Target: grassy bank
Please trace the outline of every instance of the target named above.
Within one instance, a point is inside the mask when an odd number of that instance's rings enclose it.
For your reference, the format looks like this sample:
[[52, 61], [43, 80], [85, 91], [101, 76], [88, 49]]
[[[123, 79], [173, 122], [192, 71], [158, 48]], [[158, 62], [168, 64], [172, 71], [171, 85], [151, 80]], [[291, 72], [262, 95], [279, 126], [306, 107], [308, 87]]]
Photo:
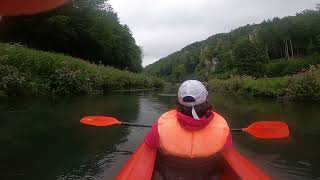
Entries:
[[273, 97], [290, 99], [295, 100], [320, 100], [320, 66], [315, 66], [311, 65], [309, 69], [294, 75], [290, 76], [275, 78], [262, 78], [256, 79], [252, 77], [248, 76], [235, 76], [226, 80], [216, 79], [211, 79], [209, 82], [209, 86], [210, 90], [218, 92], [231, 93], [235, 93], [243, 95], [258, 96], [266, 96]]
[[73, 95], [86, 94], [91, 94], [118, 89], [154, 88], [158, 88], [163, 86], [163, 81], [157, 78], [147, 77], [145, 75], [132, 73], [127, 71], [123, 71], [110, 67], [99, 65], [91, 64], [83, 60], [60, 54], [46, 52], [0, 43], [0, 91], [4, 92], [9, 95], [34, 95], [57, 94], [69, 94]]

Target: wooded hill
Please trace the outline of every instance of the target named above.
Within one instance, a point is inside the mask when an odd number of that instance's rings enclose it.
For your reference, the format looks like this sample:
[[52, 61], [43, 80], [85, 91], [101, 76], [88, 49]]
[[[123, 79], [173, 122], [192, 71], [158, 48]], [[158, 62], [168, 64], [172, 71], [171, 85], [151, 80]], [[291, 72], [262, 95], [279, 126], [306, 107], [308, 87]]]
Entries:
[[142, 51], [140, 47], [136, 45], [135, 41], [128, 26], [120, 24], [117, 14], [107, 2], [106, 0], [74, 0], [55, 10], [30, 16], [8, 17], [2, 17], [0, 23], [0, 41], [8, 43], [17, 43], [35, 49], [53, 52], [57, 52], [83, 59], [98, 64], [108, 65], [114, 67], [131, 71], [138, 72], [142, 70], [141, 59]]
[[209, 78], [228, 78], [234, 75], [248, 75], [256, 77], [268, 76], [269, 77], [281, 76], [289, 74], [294, 74], [309, 66], [309, 64], [316, 64], [320, 63], [320, 57], [318, 53], [320, 52], [320, 13], [319, 8], [316, 10], [306, 10], [295, 15], [282, 18], [274, 18], [271, 20], [266, 20], [259, 24], [248, 25], [235, 29], [228, 33], [222, 33], [214, 35], [203, 41], [193, 43], [174, 53], [150, 65], [145, 68], [145, 73], [163, 78], [168, 81], [175, 82], [179, 82], [186, 79], [195, 78], [205, 80]]

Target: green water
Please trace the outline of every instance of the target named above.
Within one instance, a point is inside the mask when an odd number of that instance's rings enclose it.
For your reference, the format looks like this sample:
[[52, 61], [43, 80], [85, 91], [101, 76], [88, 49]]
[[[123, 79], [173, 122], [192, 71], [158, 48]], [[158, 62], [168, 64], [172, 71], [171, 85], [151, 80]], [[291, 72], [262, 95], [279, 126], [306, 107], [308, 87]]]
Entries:
[[[0, 99], [0, 162], [0, 179], [97, 179], [112, 179], [130, 156], [126, 151], [133, 151], [141, 142], [148, 129], [135, 127], [92, 127], [83, 125], [79, 123], [80, 118], [87, 115], [106, 115], [116, 117], [124, 121], [151, 124], [164, 112], [174, 107], [175, 97], [166, 92], [120, 92], [103, 96], [68, 98], [20, 98]], [[288, 103], [283, 103], [270, 99], [245, 98], [219, 95], [211, 95], [210, 100], [215, 110], [223, 115], [228, 121], [231, 127], [237, 128], [245, 126], [256, 120], [283, 120], [289, 123], [291, 134], [290, 138], [278, 140], [259, 140], [242, 133], [233, 133], [234, 146], [274, 179], [320, 179], [320, 146], [319, 142], [320, 136], [320, 103], [305, 102], [301, 103], [294, 102]]]

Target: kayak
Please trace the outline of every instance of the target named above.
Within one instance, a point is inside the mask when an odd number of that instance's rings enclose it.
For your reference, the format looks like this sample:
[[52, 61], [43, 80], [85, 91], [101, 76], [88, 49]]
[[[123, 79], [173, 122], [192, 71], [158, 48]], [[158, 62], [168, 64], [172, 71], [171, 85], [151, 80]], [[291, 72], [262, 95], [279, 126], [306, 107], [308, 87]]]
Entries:
[[[121, 170], [116, 177], [116, 180], [135, 180], [137, 179], [142, 180], [151, 180], [153, 173], [155, 163], [156, 159], [157, 151], [158, 150], [149, 148], [146, 144], [142, 143], [137, 149], [131, 156], [125, 165]], [[233, 148], [223, 153], [224, 164], [223, 167], [224, 170], [220, 176], [220, 179], [225, 180], [234, 180], [238, 179], [249, 180], [268, 180], [272, 179], [260, 170], [248, 160], [239, 153]]]

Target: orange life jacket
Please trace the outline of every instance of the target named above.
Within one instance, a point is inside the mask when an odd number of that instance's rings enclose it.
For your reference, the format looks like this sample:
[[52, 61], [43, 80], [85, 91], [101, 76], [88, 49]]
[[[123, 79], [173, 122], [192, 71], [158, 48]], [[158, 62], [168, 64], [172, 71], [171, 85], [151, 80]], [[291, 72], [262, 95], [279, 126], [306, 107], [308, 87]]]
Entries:
[[213, 112], [214, 116], [208, 125], [202, 129], [194, 131], [187, 130], [180, 126], [179, 122], [177, 118], [177, 110], [172, 110], [162, 115], [158, 120], [158, 129], [160, 140], [160, 151], [165, 154], [185, 158], [191, 158], [208, 157], [213, 155], [221, 150], [225, 144], [229, 133], [229, 127], [227, 123], [224, 118], [217, 113]]

